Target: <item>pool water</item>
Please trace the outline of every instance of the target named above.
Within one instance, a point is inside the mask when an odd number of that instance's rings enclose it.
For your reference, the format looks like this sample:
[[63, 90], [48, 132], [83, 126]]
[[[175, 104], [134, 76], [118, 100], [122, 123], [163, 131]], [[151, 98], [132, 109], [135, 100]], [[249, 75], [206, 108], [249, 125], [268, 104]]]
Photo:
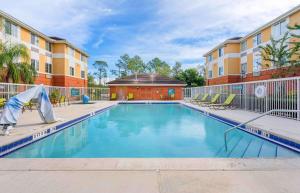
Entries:
[[239, 158], [254, 157], [299, 157], [299, 154], [283, 147], [257, 137], [240, 130], [234, 130], [228, 136], [228, 151], [225, 150], [223, 137], [224, 131], [231, 126], [208, 117], [197, 111], [180, 104], [120, 104], [104, 112], [25, 147], [18, 150], [6, 156], [13, 158], [100, 158], [117, 157], [128, 158], [132, 157], [151, 158], [166, 158], [226, 157], [235, 157]]

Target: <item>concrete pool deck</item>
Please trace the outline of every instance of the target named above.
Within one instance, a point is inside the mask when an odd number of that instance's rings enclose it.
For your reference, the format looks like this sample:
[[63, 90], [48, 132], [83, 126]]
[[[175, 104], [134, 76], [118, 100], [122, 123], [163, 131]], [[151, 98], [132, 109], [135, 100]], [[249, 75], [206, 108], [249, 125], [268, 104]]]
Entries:
[[300, 191], [299, 183], [300, 175], [300, 159], [189, 159], [151, 159], [117, 159], [108, 158], [106, 159], [0, 159], [0, 182], [1, 192], [12, 193], [17, 193], [21, 192], [26, 193], [79, 193], [94, 192], [117, 193], [196, 193], [202, 192], [217, 193], [223, 192], [230, 193], [296, 193]]
[[[263, 130], [293, 141], [300, 143], [300, 121], [295, 120], [291, 119], [283, 118], [275, 116], [268, 115], [264, 117], [263, 117], [248, 124], [249, 126]], [[220, 116], [234, 121], [242, 123], [250, 120], [251, 119], [261, 115], [261, 114], [253, 112], [241, 110], [240, 109], [226, 110], [215, 110], [211, 109], [208, 107], [201, 107], [198, 105], [193, 104], [184, 102], [181, 102], [184, 104], [188, 106]]]
[[[146, 159], [120, 159], [116, 158], [94, 159], [14, 159], [2, 158], [0, 162], [0, 192], [15, 193], [23, 192], [38, 193], [42, 192], [47, 193], [84, 193], [88, 192], [123, 193], [180, 193], [184, 192], [191, 193], [205, 192], [216, 193], [224, 192], [237, 193], [272, 193], [276, 192], [289, 193], [300, 192], [299, 182], [300, 176], [300, 159], [234, 159], [208, 158], [178, 159], [172, 158], [158, 159], [154, 158]], [[19, 123], [10, 136], [0, 136], [0, 145], [8, 143], [45, 129], [94, 111], [117, 104], [117, 101], [102, 101], [94, 104], [82, 105], [77, 104], [54, 108], [57, 117], [64, 119], [54, 124], [43, 124], [37, 111], [27, 111], [22, 115]], [[300, 122], [271, 116], [268, 116], [260, 120], [255, 121], [251, 125], [273, 130], [283, 135], [290, 136], [300, 139]], [[259, 114], [238, 110], [213, 111], [206, 108], [201, 109], [221, 116], [239, 121], [245, 121]], [[195, 105], [190, 106], [200, 108]]]

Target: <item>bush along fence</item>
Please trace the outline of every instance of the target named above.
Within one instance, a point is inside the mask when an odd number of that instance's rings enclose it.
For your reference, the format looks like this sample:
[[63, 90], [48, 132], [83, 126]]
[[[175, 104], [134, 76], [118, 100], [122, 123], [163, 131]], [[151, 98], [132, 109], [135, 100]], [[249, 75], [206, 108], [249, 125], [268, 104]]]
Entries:
[[[228, 95], [232, 93], [237, 94], [233, 105], [237, 108], [255, 112], [263, 113], [273, 109], [300, 110], [300, 77], [292, 77], [294, 78], [273, 79], [262, 81], [247, 82], [230, 84], [219, 85], [198, 87], [184, 88], [183, 94], [185, 99], [189, 99], [194, 98], [198, 96], [200, 97], [207, 93], [211, 96], [218, 93], [221, 94], [219, 101], [221, 104], [225, 100]], [[290, 113], [292, 112], [281, 113], [277, 112], [272, 114], [272, 115], [300, 120], [300, 113]], [[255, 92], [258, 87], [263, 87], [265, 92], [264, 97], [260, 98], [255, 95]]]
[[[103, 100], [109, 100], [109, 88], [87, 87], [67, 87], [49, 86], [45, 85], [45, 88], [50, 98], [58, 98], [61, 96], [65, 96], [71, 101], [69, 102], [81, 101], [82, 95], [86, 95], [90, 97], [90, 100], [96, 101]], [[4, 83], [0, 83], [0, 98], [4, 98], [7, 99], [24, 91], [37, 85], [22, 84]]]

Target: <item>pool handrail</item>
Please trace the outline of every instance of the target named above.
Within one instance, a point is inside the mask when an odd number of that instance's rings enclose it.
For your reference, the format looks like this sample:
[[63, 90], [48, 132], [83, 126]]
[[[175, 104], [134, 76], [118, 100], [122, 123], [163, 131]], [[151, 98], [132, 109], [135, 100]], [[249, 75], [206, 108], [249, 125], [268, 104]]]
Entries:
[[254, 121], [260, 118], [275, 112], [279, 112], [292, 113], [296, 113], [300, 112], [300, 110], [294, 110], [278, 109], [275, 109], [268, 111], [258, 116], [247, 121], [235, 126], [228, 129], [224, 132], [224, 140], [226, 153], [228, 149], [227, 142], [227, 134], [231, 131], [241, 127], [242, 126], [246, 124]]

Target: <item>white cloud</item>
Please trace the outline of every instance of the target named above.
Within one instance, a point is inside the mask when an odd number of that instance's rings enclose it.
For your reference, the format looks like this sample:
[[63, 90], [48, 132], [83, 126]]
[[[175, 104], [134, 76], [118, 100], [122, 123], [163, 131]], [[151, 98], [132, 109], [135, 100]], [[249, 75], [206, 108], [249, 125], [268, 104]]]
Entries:
[[[159, 5], [160, 8], [157, 13], [157, 18], [156, 22], [151, 23], [144, 29], [156, 29], [150, 31], [144, 30], [143, 34], [139, 34], [134, 44], [138, 46], [133, 46], [133, 51], [139, 52], [141, 49], [143, 55], [148, 56], [158, 55], [168, 61], [172, 61], [177, 60], [181, 61], [188, 60], [200, 60], [203, 54], [219, 43], [233, 36], [240, 35], [244, 35], [273, 19], [288, 10], [298, 5], [299, 1], [293, 0], [288, 1], [276, 0], [254, 0], [250, 1], [246, 0], [235, 1], [229, 0], [182, 0], [178, 1], [160, 0]], [[182, 44], [174, 43], [173, 40], [180, 39], [190, 39], [193, 38], [200, 38], [207, 39], [204, 44], [200, 45], [194, 44]]]
[[[105, 21], [109, 16], [120, 17], [127, 17], [124, 0], [118, 0], [114, 1], [106, 0], [91, 0], [87, 1], [79, 0], [29, 0], [25, 1], [9, 0], [0, 0], [1, 9], [43, 32], [48, 35], [60, 36], [69, 40], [80, 47], [85, 46], [88, 42], [92, 42], [91, 46], [93, 53], [90, 61], [97, 59], [103, 59], [112, 64], [118, 60], [119, 56], [125, 53], [132, 55], [138, 54], [146, 60], [150, 60], [154, 57], [159, 57], [167, 61], [172, 64], [176, 61], [182, 61], [186, 67], [195, 65], [201, 63], [203, 54], [219, 43], [232, 36], [243, 35], [248, 33], [299, 4], [299, 0], [215, 0], [153, 0], [152, 4], [156, 4], [156, 9], [152, 10], [150, 19], [134, 24], [130, 24], [130, 16], [128, 23], [123, 25], [112, 23], [103, 27], [99, 21]], [[102, 46], [106, 45], [107, 38], [116, 45], [105, 49], [101, 49]], [[93, 30], [95, 22], [97, 25], [99, 36]], [[144, 7], [131, 7], [130, 11], [142, 9]]]
[[89, 39], [92, 33], [90, 28], [94, 21], [103, 19], [108, 15], [114, 14], [114, 11], [107, 6], [103, 1], [91, 0], [87, 1], [75, 0], [30, 0], [25, 1], [7, 0], [0, 0], [1, 9], [27, 24], [50, 36], [58, 36], [67, 39], [79, 47], [82, 47]]

